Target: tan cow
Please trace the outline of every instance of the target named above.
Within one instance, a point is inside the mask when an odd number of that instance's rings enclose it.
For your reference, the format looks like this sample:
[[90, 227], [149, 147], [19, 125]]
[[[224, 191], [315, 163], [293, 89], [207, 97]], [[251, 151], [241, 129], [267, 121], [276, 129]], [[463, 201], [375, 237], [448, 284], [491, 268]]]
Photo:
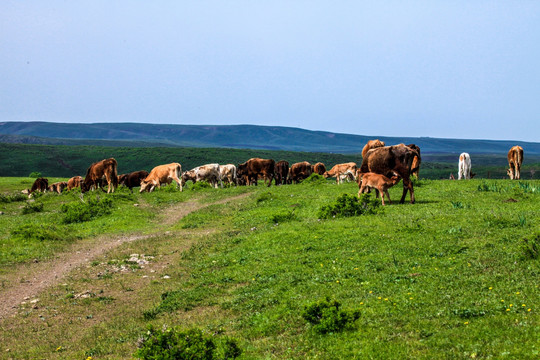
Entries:
[[216, 163], [217, 164], [208, 164], [200, 166], [190, 170], [183, 173], [181, 179], [183, 185], [185, 185], [186, 181], [190, 180], [194, 183], [201, 181], [205, 181], [212, 185], [214, 188], [218, 188], [218, 182], [223, 189], [223, 186], [220, 173], [220, 165]]
[[357, 166], [355, 162], [351, 162], [347, 163], [344, 163], [335, 165], [331, 168], [332, 169], [322, 174], [326, 178], [331, 177], [335, 177], [336, 179], [336, 183], [340, 185], [339, 175], [343, 174], [349, 171], [353, 174], [356, 174], [357, 170]]
[[523, 148], [519, 146], [513, 146], [509, 151], [507, 157], [508, 157], [509, 169], [507, 169], [507, 173], [511, 180], [520, 180], [520, 171], [523, 160]]
[[237, 170], [235, 165], [233, 164], [227, 164], [225, 165], [220, 165], [219, 167], [220, 175], [222, 182], [227, 183], [230, 185], [235, 184], [236, 186], [237, 182]]
[[82, 176], [75, 176], [71, 178], [70, 178], [67, 183], [67, 188], [68, 190], [72, 190], [74, 188], [80, 187], [80, 185], [83, 180]]
[[365, 158], [366, 155], [369, 150], [372, 149], [385, 146], [385, 143], [379, 140], [380, 139], [377, 139], [373, 140], [369, 140], [365, 146], [363, 147], [362, 154], [362, 158]]
[[381, 174], [380, 174], [370, 172], [362, 174], [362, 179], [358, 181], [360, 187], [359, 189], [358, 196], [360, 197], [363, 192], [368, 192], [372, 189], [376, 189], [376, 196], [377, 198], [380, 192], [381, 197], [382, 205], [385, 206], [384, 198], [385, 193], [390, 204], [391, 202], [390, 197], [388, 191], [388, 189], [396, 184], [400, 181], [401, 177], [397, 173], [393, 172], [393, 176], [389, 178]]
[[58, 182], [54, 183], [48, 187], [48, 191], [53, 192], [57, 192], [55, 193], [61, 194], [64, 189], [67, 188], [68, 184], [67, 182]]
[[147, 191], [152, 192], [156, 186], [160, 188], [162, 184], [170, 184], [174, 180], [178, 185], [181, 191], [183, 191], [182, 183], [179, 177], [182, 173], [181, 165], [178, 163], [171, 163], [169, 164], [161, 165], [154, 167], [150, 173], [145, 179], [141, 181], [141, 185], [140, 192]]

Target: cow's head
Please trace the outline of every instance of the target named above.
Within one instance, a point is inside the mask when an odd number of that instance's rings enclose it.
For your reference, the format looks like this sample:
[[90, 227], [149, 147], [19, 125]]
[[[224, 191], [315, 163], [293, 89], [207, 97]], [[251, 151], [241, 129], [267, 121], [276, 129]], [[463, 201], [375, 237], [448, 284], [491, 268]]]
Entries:
[[90, 182], [82, 181], [81, 181], [80, 185], [81, 189], [81, 193], [84, 193], [90, 190], [91, 184]]
[[191, 170], [184, 172], [181, 177], [181, 183], [183, 187], [189, 179], [190, 180], [193, 182], [197, 181], [196, 180], [196, 176], [195, 171]]
[[149, 181], [144, 180], [146, 179], [142, 179], [140, 185], [140, 193], [144, 191], [150, 191], [152, 183]]
[[514, 178], [514, 174], [511, 168], [507, 169], [507, 174], [512, 181]]

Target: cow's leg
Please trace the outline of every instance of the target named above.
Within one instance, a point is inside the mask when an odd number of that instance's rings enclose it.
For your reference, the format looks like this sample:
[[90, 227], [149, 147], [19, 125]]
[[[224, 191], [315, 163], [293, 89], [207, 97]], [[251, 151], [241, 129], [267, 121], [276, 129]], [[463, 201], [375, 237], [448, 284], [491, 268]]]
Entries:
[[519, 162], [517, 165], [516, 163], [515, 170], [515, 179], [520, 180], [520, 167]]
[[388, 200], [388, 203], [391, 204], [391, 201], [388, 190], [386, 190], [388, 189], [384, 190], [384, 195], [385, 193]]
[[404, 203], [407, 192], [408, 190], [410, 193], [410, 199], [411, 204], [414, 204], [415, 202], [414, 191], [412, 183], [409, 178], [405, 178], [404, 176], [403, 181], [403, 193], [400, 203]]
[[382, 206], [385, 206], [384, 197], [384, 192], [382, 190], [376, 189], [376, 192], [379, 193], [380, 193], [381, 197]]

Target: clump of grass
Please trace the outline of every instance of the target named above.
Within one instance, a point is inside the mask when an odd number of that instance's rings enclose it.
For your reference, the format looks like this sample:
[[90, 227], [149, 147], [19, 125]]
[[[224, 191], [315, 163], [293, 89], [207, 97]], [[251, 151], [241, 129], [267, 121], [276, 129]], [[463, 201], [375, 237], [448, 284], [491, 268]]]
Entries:
[[537, 233], [531, 237], [529, 238], [531, 239], [525, 238], [524, 238], [522, 243], [521, 244], [521, 248], [525, 258], [528, 259], [538, 259], [540, 256], [540, 233]]
[[144, 336], [139, 340], [139, 349], [135, 352], [134, 356], [141, 359], [186, 359], [201, 360], [224, 359], [234, 359], [240, 356], [242, 352], [235, 339], [229, 338], [219, 339], [213, 336], [204, 335], [200, 329], [190, 329], [185, 331], [175, 328], [156, 330], [153, 326], [149, 326], [148, 330]]
[[307, 321], [313, 325], [313, 330], [318, 333], [322, 334], [340, 332], [348, 327], [352, 327], [354, 323], [360, 316], [360, 310], [340, 310], [340, 303], [327, 297], [326, 299], [311, 304], [305, 307], [302, 313], [302, 317]]
[[113, 201], [109, 198], [102, 198], [97, 197], [95, 198], [89, 198], [87, 202], [76, 202], [68, 204], [63, 204], [61, 208], [61, 212], [64, 213], [63, 223], [67, 224], [84, 222], [112, 213]]
[[207, 182], [205, 181], [199, 181], [195, 183], [190, 187], [190, 190], [195, 191], [199, 191], [211, 188], [213, 187]]
[[270, 217], [270, 219], [271, 223], [275, 224], [296, 220], [297, 218], [296, 214], [295, 213], [293, 209], [292, 211], [288, 211], [275, 214]]
[[454, 209], [461, 209], [465, 208], [465, 205], [460, 201], [451, 201], [452, 205]]
[[257, 204], [258, 204], [265, 201], [273, 199], [272, 198], [272, 194], [269, 192], [264, 192], [258, 196], [256, 200]]
[[318, 214], [318, 218], [325, 219], [339, 217], [346, 217], [357, 216], [367, 214], [374, 214], [378, 212], [380, 203], [377, 199], [372, 199], [369, 194], [362, 194], [360, 198], [349, 194], [344, 194], [339, 196], [334, 204], [326, 205], [321, 207]]
[[5, 203], [18, 202], [27, 200], [27, 196], [20, 194], [8, 195], [0, 194], [0, 203]]
[[40, 202], [29, 202], [23, 207], [22, 212], [23, 216], [24, 215], [33, 213], [42, 212], [44, 207], [44, 204]]
[[24, 224], [11, 231], [11, 234], [13, 238], [24, 240], [51, 241], [65, 240], [70, 238], [64, 229], [58, 227], [54, 225], [46, 224]]
[[323, 176], [316, 173], [312, 173], [309, 177], [303, 180], [303, 183], [316, 185], [318, 184], [322, 184], [326, 183], [326, 179]]

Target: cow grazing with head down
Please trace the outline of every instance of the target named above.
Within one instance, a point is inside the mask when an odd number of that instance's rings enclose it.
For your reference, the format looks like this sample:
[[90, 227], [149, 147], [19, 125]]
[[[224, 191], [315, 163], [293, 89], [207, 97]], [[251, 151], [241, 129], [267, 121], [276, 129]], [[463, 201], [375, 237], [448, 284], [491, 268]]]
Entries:
[[276, 185], [287, 184], [288, 182], [289, 164], [290, 163], [284, 160], [283, 160], [276, 162], [275, 167], [274, 176]]
[[61, 194], [64, 189], [67, 188], [68, 184], [67, 182], [58, 182], [54, 183], [48, 187], [48, 191], [53, 192], [57, 192], [55, 193]]
[[152, 192], [156, 186], [160, 188], [162, 184], [170, 184], [174, 180], [177, 184], [181, 191], [183, 190], [181, 181], [179, 177], [182, 173], [181, 165], [178, 163], [169, 163], [171, 164], [160, 165], [153, 168], [150, 173], [146, 178], [141, 181], [140, 187], [140, 192], [146, 191], [148, 192]]
[[137, 171], [125, 174], [119, 175], [118, 177], [119, 185], [122, 185], [128, 187], [132, 193], [134, 187], [138, 187], [142, 184], [141, 183], [149, 174], [147, 171], [143, 170], [139, 171]]
[[226, 183], [230, 185], [234, 184], [237, 185], [237, 170], [235, 165], [233, 164], [226, 164], [224, 165], [219, 165], [220, 176], [223, 183]]
[[334, 165], [330, 170], [323, 173], [324, 178], [333, 177], [337, 178], [336, 179], [336, 183], [339, 184], [341, 183], [339, 175], [344, 174], [349, 170], [352, 174], [356, 174], [357, 170], [357, 165], [353, 162], [348, 162], [350, 163], [345, 163]]
[[275, 161], [272, 159], [250, 158], [247, 162], [237, 165], [237, 176], [245, 179], [247, 185], [251, 185], [253, 183], [257, 186], [257, 180], [260, 174], [264, 178], [265, 182], [268, 180], [268, 186], [271, 186], [272, 181], [275, 176]]
[[465, 179], [471, 179], [471, 161], [470, 156], [469, 154], [464, 152], [460, 154], [459, 158], [458, 169], [458, 180]]
[[183, 186], [189, 179], [194, 183], [200, 181], [205, 181], [212, 185], [214, 188], [218, 188], [218, 182], [222, 188], [223, 186], [220, 173], [220, 165], [216, 163], [217, 164], [208, 164], [200, 166], [190, 170], [183, 173], [181, 179]]
[[84, 180], [81, 184], [81, 192], [85, 192], [97, 188], [103, 179], [105, 180], [108, 186], [107, 193], [114, 192], [118, 185], [117, 168], [117, 161], [113, 158], [108, 158], [92, 164], [88, 169]]
[[410, 178], [412, 164], [414, 157], [419, 155], [416, 151], [403, 144], [381, 147], [369, 150], [363, 160], [360, 170], [361, 175], [370, 172], [392, 177], [396, 172], [403, 180], [403, 194], [400, 203], [404, 203], [407, 192], [410, 191], [410, 201], [412, 205], [415, 201], [413, 184]]
[[520, 146], [513, 146], [509, 151], [507, 156], [509, 165], [509, 169], [507, 169], [507, 173], [511, 180], [520, 180], [520, 171], [523, 160], [523, 148]]
[[419, 169], [421, 162], [421, 158], [420, 147], [414, 144], [409, 144], [408, 147], [414, 150], [418, 153], [418, 154], [419, 155], [414, 157], [411, 169], [411, 175], [418, 179], [419, 175]]
[[67, 188], [68, 190], [72, 190], [74, 188], [80, 187], [80, 185], [83, 180], [84, 179], [80, 176], [75, 176], [71, 178], [70, 178], [67, 183]]
[[374, 139], [376, 140], [369, 140], [363, 148], [362, 151], [362, 158], [365, 158], [366, 155], [369, 150], [380, 147], [384, 147], [385, 145], [386, 144], [378, 139]]
[[326, 172], [326, 169], [324, 163], [320, 162], [318, 162], [312, 166], [312, 172], [317, 174], [322, 175]]
[[291, 166], [289, 170], [289, 177], [288, 181], [292, 183], [296, 183], [297, 184], [308, 177], [312, 174], [312, 167], [310, 163], [306, 161], [302, 162], [296, 163]]
[[31, 194], [36, 191], [41, 192], [46, 192], [48, 189], [48, 179], [46, 178], [40, 177], [35, 180], [31, 188], [28, 192], [30, 194]]

